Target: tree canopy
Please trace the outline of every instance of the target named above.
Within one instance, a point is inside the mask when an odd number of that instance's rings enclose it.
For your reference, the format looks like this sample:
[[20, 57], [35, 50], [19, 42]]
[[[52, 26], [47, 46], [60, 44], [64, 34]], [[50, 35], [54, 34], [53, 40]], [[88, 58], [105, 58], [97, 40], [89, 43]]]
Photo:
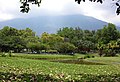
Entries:
[[106, 54], [108, 56], [115, 56], [116, 53], [120, 52], [120, 32], [116, 27], [114, 24], [109, 23], [109, 24], [105, 26], [101, 29], [97, 30], [83, 30], [78, 27], [73, 28], [71, 27], [65, 27], [58, 30], [57, 33], [53, 34], [50, 34], [45, 32], [43, 33], [39, 36], [36, 35], [34, 31], [29, 28], [23, 29], [18, 30], [18, 29], [7, 26], [3, 27], [5, 28], [0, 29], [0, 51], [3, 52], [8, 52], [12, 50], [14, 52], [20, 52], [37, 53], [57, 53], [61, 53], [68, 54], [76, 52], [74, 53], [89, 53], [95, 51], [95, 52], [98, 51], [100, 56], [101, 56], [104, 54]]
[[[42, 0], [20, 0], [20, 1], [22, 5], [23, 6], [20, 6], [22, 14], [23, 13], [28, 13], [30, 9], [29, 4], [31, 3], [39, 6], [38, 7], [40, 6]], [[114, 1], [116, 6], [117, 6], [116, 14], [119, 15], [120, 13], [120, 0], [111, 0]], [[91, 2], [97, 2], [102, 4], [105, 0], [88, 0]], [[87, 0], [75, 0], [75, 3], [76, 1], [79, 5], [81, 2], [81, 1], [85, 2]]]

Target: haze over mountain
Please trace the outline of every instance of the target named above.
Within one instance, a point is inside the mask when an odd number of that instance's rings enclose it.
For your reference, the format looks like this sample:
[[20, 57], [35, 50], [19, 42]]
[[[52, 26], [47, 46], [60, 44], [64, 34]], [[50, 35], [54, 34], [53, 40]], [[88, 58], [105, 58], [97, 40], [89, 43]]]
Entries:
[[5, 26], [9, 26], [19, 29], [23, 29], [27, 27], [31, 28], [33, 30], [38, 34], [40, 34], [44, 32], [53, 33], [55, 33], [59, 28], [66, 27], [79, 27], [83, 29], [94, 30], [100, 29], [101, 28], [105, 25], [107, 25], [107, 22], [102, 21], [94, 18], [92, 17], [81, 15], [62, 15], [58, 16], [42, 16], [30, 18], [23, 19], [25, 18], [18, 19], [14, 19], [6, 21], [0, 22], [0, 28], [4, 27]]

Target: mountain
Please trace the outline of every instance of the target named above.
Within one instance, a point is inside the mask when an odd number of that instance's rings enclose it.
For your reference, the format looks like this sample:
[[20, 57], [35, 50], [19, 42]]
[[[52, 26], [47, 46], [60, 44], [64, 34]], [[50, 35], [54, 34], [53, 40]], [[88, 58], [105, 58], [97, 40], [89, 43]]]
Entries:
[[117, 29], [120, 30], [120, 26], [118, 26]]
[[18, 19], [14, 19], [6, 21], [0, 22], [0, 26], [1, 28], [5, 26], [9, 26], [14, 27], [18, 29], [23, 29], [27, 27], [31, 28], [33, 30], [39, 34], [44, 33], [42, 32], [55, 33], [59, 28], [66, 27], [79, 27], [83, 29], [94, 30], [100, 29], [101, 28], [105, 25], [107, 25], [107, 22], [102, 21], [94, 18], [92, 17], [81, 15], [62, 15], [60, 16], [42, 16], [29, 18], [23, 19], [25, 18]]

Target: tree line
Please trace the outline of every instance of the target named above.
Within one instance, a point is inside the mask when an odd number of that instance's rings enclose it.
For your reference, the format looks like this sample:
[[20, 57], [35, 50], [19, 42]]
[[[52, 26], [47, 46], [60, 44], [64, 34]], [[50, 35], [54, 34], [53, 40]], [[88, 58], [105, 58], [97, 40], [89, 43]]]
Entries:
[[18, 30], [18, 29], [7, 26], [3, 27], [0, 31], [0, 51], [3, 52], [8, 52], [11, 50], [14, 52], [21, 52], [38, 53], [60, 53], [65, 54], [82, 53], [89, 53], [93, 52], [94, 53], [98, 52], [98, 53], [101, 57], [102, 55], [109, 56], [114, 56], [118, 53], [120, 53], [120, 32], [116, 27], [114, 24], [109, 23], [109, 24], [105, 26], [101, 29], [95, 30], [82, 30], [81, 28], [77, 27], [65, 27], [58, 30], [57, 33], [53, 34], [50, 34], [46, 32], [42, 33], [40, 36], [36, 35], [36, 33], [32, 30], [30, 28], [22, 29]]

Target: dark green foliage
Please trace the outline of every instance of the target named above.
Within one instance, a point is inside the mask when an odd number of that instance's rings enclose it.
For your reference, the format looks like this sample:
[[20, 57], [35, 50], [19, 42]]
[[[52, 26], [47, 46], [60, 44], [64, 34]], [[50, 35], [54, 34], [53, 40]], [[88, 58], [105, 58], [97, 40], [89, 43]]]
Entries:
[[63, 37], [65, 37], [65, 41], [69, 42], [73, 44], [77, 47], [76, 51], [82, 53], [82, 52], [86, 53], [90, 51], [91, 50], [95, 49], [96, 45], [95, 44], [96, 41], [95, 36], [95, 32], [94, 31], [84, 30], [80, 29], [79, 27], [75, 28], [70, 28], [66, 27], [64, 28], [59, 30], [57, 34]]
[[28, 28], [21, 30], [20, 30], [10, 27], [7, 26], [0, 30], [0, 51], [3, 52], [8, 52], [11, 50], [14, 52], [20, 52], [37, 53], [41, 53], [43, 49], [45, 52], [45, 53], [50, 50], [56, 50], [61, 53], [73, 54], [77, 52], [78, 53], [83, 53], [85, 54], [91, 52], [97, 52], [98, 50], [98, 54], [101, 56], [105, 54], [107, 56], [114, 56], [118, 53], [120, 52], [120, 31], [115, 28], [117, 27], [113, 24], [109, 23], [108, 26], [104, 26], [104, 28], [102, 29], [96, 30], [98, 31], [83, 30], [78, 27], [76, 28], [72, 28], [66, 27], [59, 30], [58, 31], [56, 34], [51, 34], [44, 32], [40, 37], [35, 35], [35, 32]]
[[116, 39], [120, 38], [119, 33], [119, 31], [117, 30], [115, 25], [110, 23], [109, 22], [108, 26], [104, 26], [104, 28], [97, 31], [96, 36], [98, 40], [99, 41], [104, 43], [104, 44], [108, 43], [112, 40], [118, 40]]
[[28, 13], [30, 9], [29, 5], [31, 5], [28, 3], [37, 4], [39, 6], [40, 6], [41, 0], [20, 0], [20, 1], [22, 5], [21, 7], [20, 5], [21, 11], [20, 12], [24, 13]]
[[35, 36], [33, 34], [35, 33], [31, 31], [33, 30], [31, 30], [26, 28], [25, 30], [18, 30], [14, 28], [6, 26], [5, 28], [4, 26], [4, 28], [0, 30], [0, 50], [3, 52], [9, 52], [9, 50], [14, 50], [14, 52], [19, 52], [23, 49], [26, 48], [26, 44], [28, 40], [28, 38], [31, 36]]
[[91, 41], [85, 40], [86, 41], [82, 40], [80, 40], [77, 42], [77, 46], [78, 50], [77, 48], [78, 52], [83, 53], [83, 52], [86, 53], [91, 52], [89, 51], [94, 49], [94, 45]]
[[68, 54], [74, 53], [75, 49], [75, 46], [72, 44], [68, 42], [65, 42], [61, 43], [57, 43], [56, 45], [56, 49], [59, 53], [63, 53]]
[[85, 54], [84, 59], [89, 58], [94, 58], [96, 56], [90, 55], [86, 55]]
[[106, 56], [115, 56], [116, 54], [116, 52], [117, 54], [120, 49], [119, 42], [120, 41], [118, 41], [120, 37], [119, 35], [120, 33], [116, 28], [116, 26], [110, 23], [109, 22], [108, 26], [104, 26], [104, 28], [97, 31], [96, 33], [96, 37], [98, 41], [98, 46], [97, 46], [99, 51], [99, 55], [102, 56], [104, 53], [105, 55]]

